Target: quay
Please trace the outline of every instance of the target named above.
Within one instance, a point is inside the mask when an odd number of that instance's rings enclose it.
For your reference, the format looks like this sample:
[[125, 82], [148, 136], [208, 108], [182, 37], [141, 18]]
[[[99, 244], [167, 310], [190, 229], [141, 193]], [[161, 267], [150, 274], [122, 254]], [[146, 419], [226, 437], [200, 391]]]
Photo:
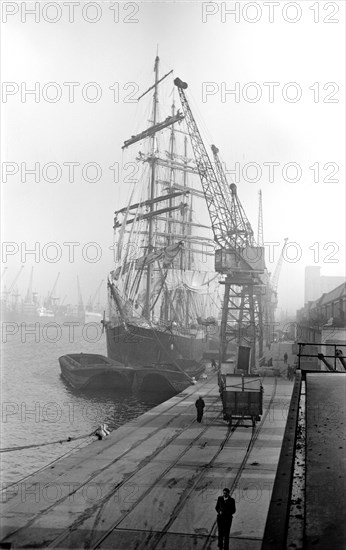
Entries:
[[[229, 487], [236, 502], [236, 511], [231, 529], [230, 546], [236, 550], [256, 550], [261, 548], [292, 392], [293, 384], [282, 378], [267, 377], [263, 379], [263, 416], [254, 428], [247, 420], [230, 427], [223, 419], [217, 379], [214, 373], [205, 381], [201, 381], [111, 433], [105, 440], [96, 441], [23, 480], [6, 488], [2, 495], [0, 548], [110, 548], [118, 550], [162, 549], [169, 550], [211, 549], [217, 547], [217, 537], [215, 504], [224, 487]], [[206, 404], [205, 413], [201, 424], [197, 423], [195, 403], [198, 395], [202, 395]]]

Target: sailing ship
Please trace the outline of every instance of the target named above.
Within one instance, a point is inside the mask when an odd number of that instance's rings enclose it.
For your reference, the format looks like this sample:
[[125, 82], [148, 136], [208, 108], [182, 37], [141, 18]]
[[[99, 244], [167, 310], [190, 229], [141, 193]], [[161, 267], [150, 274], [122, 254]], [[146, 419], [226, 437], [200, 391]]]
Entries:
[[[123, 145], [124, 157], [135, 149], [138, 176], [134, 182], [127, 205], [115, 212], [114, 225], [114, 267], [108, 278], [108, 294], [109, 304], [108, 319], [103, 322], [106, 332], [108, 357], [129, 366], [147, 366], [172, 365], [191, 376], [201, 373], [201, 365], [208, 351], [216, 358], [218, 351], [218, 318], [221, 307], [219, 276], [214, 269], [215, 248], [208, 210], [194, 157], [193, 149], [183, 115], [175, 102], [172, 70], [160, 78], [159, 71], [159, 59], [157, 55], [154, 68], [155, 81], [138, 99], [140, 103], [149, 98], [150, 106], [148, 127], [131, 136]], [[162, 101], [162, 96], [168, 97], [169, 104]]]

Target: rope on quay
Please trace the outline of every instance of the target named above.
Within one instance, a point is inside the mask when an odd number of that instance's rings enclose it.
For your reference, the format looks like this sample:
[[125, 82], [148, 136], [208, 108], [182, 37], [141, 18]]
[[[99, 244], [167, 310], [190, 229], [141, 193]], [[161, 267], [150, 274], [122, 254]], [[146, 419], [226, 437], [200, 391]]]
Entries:
[[27, 445], [25, 446], [11, 447], [0, 449], [0, 453], [10, 452], [33, 448], [41, 447], [56, 444], [61, 444], [87, 438], [93, 435], [95, 435], [95, 431], [92, 432], [81, 436], [75, 437], [68, 437], [67, 439], [59, 440], [37, 444]]

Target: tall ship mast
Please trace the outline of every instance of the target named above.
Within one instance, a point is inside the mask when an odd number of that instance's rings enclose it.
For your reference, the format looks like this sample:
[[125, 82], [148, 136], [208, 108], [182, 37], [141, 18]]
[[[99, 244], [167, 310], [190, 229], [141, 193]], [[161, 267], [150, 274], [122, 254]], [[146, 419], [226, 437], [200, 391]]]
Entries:
[[188, 370], [199, 364], [208, 349], [214, 346], [216, 357], [218, 345], [218, 318], [221, 308], [219, 277], [214, 268], [215, 244], [208, 210], [191, 142], [180, 104], [176, 105], [172, 71], [161, 77], [159, 71], [159, 59], [157, 55], [154, 67], [154, 82], [138, 99], [140, 103], [150, 100], [149, 125], [125, 141], [123, 146], [124, 166], [129, 159], [135, 159], [139, 170], [129, 194], [128, 204], [116, 211], [114, 221], [114, 267], [108, 278], [109, 312], [105, 324], [108, 356], [127, 365], [151, 365], [159, 363], [173, 364], [179, 369]]

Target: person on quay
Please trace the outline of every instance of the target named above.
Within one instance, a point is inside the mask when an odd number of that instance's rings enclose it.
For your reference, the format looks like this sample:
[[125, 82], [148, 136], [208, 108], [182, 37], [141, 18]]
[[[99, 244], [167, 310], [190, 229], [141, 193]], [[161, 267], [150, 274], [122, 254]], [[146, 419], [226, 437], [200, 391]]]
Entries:
[[284, 357], [284, 364], [287, 364], [288, 356], [287, 352], [285, 352]]
[[205, 403], [201, 396], [199, 396], [195, 403], [195, 405], [197, 409], [197, 422], [201, 422], [203, 416], [205, 405]]
[[232, 523], [233, 515], [236, 512], [235, 501], [230, 495], [230, 490], [227, 488], [223, 488], [223, 496], [218, 496], [217, 503], [215, 508], [217, 512], [218, 540], [218, 549], [229, 550], [229, 539], [230, 531]]

